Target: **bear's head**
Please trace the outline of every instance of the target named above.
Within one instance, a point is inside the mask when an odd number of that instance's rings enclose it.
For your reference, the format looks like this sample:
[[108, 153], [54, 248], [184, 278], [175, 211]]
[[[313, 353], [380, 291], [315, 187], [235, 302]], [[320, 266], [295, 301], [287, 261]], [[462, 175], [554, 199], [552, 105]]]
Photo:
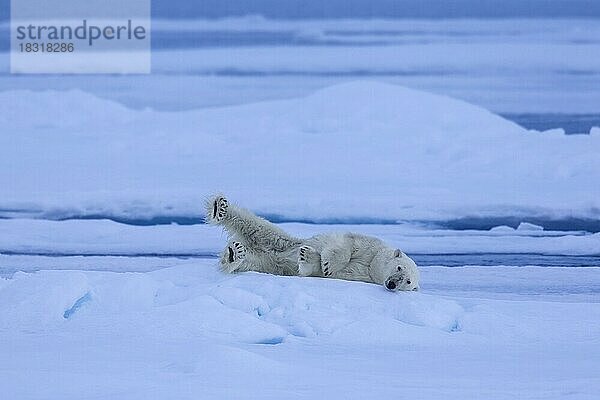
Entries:
[[392, 250], [387, 249], [376, 256], [376, 260], [382, 281], [382, 283], [387, 290], [394, 291], [415, 291], [419, 289], [419, 274], [416, 263], [399, 249]]

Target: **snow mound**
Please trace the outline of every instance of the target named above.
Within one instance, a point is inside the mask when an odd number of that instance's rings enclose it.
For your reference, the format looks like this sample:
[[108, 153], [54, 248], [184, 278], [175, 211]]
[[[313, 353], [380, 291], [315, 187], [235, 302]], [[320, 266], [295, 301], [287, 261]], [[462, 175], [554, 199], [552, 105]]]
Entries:
[[2, 216], [26, 215], [46, 218], [99, 217], [151, 219], [158, 216], [201, 217], [201, 200], [209, 193], [222, 190], [241, 203], [272, 218], [318, 221], [377, 221], [422, 220], [439, 221], [467, 217], [483, 218], [509, 216], [537, 221], [541, 218], [598, 218], [600, 188], [589, 184], [600, 179], [600, 136], [528, 131], [481, 108], [465, 102], [392, 85], [373, 82], [353, 82], [323, 89], [303, 98], [181, 112], [134, 111], [79, 91], [59, 92], [0, 92], [0, 113], [6, 134], [0, 137], [0, 207]]
[[[408, 325], [420, 326], [449, 332], [453, 330], [463, 309], [454, 302], [415, 293], [409, 293], [402, 296], [390, 296], [381, 288], [375, 285], [316, 279], [295, 278], [283, 280], [267, 278], [258, 288], [255, 280], [260, 279], [253, 274], [245, 274], [222, 284], [217, 295], [229, 306], [282, 327], [291, 335], [298, 337], [310, 337], [333, 334], [335, 338], [348, 336], [345, 328], [366, 317], [377, 322], [374, 326], [378, 329], [385, 327], [393, 329], [394, 334], [378, 335], [377, 341], [397, 340], [397, 334]], [[356, 340], [355, 335], [350, 335], [349, 339]]]
[[45, 271], [35, 274], [29, 274], [18, 272], [2, 288], [0, 285], [0, 327], [36, 331], [61, 324], [64, 320], [72, 315], [90, 299], [90, 287], [86, 276], [79, 272], [71, 272], [65, 273], [53, 271]]
[[[111, 321], [126, 330], [149, 324], [157, 334], [184, 336], [200, 334], [209, 338], [257, 344], [280, 344], [289, 337], [333, 336], [338, 340], [343, 337], [356, 340], [352, 325], [366, 317], [377, 322], [377, 329], [391, 329], [393, 334], [379, 336], [377, 341], [397, 341], [397, 336], [407, 325], [448, 332], [455, 331], [464, 309], [454, 302], [418, 293], [393, 295], [376, 285], [322, 279], [286, 278], [253, 273], [230, 276], [219, 275], [214, 266], [194, 271], [193, 267], [176, 267], [144, 274], [64, 271], [42, 271], [31, 274], [18, 272], [4, 287], [0, 287], [0, 327], [21, 330], [61, 330], [72, 324], [81, 327]], [[188, 278], [191, 272], [196, 278]]]
[[[110, 127], [116, 123], [125, 123], [132, 114], [129, 109], [117, 103], [99, 98], [91, 94], [78, 90], [70, 90], [63, 92], [51, 90], [34, 92], [23, 90], [3, 92], [0, 98], [0, 123], [18, 129], [23, 129], [22, 134], [32, 130], [40, 131], [58, 129], [68, 129], [69, 133], [84, 135], [89, 133], [93, 135], [99, 134], [102, 127], [105, 134], [110, 134]], [[94, 129], [88, 129], [89, 124], [93, 124]], [[110, 120], [105, 119], [106, 114], [111, 116]], [[37, 109], [38, 113], [31, 113]]]

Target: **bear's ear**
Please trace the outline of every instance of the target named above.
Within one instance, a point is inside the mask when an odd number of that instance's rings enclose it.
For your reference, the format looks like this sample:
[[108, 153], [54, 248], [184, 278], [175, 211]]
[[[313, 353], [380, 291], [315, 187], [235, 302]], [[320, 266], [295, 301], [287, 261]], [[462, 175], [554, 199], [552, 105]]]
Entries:
[[394, 253], [394, 257], [401, 257], [403, 256], [403, 252], [399, 249], [395, 249]]

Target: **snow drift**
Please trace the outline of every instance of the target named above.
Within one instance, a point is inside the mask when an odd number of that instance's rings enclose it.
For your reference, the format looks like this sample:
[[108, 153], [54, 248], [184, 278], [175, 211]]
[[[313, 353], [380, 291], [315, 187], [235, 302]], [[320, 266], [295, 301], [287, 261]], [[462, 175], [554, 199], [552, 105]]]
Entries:
[[201, 216], [200, 200], [208, 193], [225, 190], [231, 198], [260, 213], [278, 219], [322, 221], [391, 221], [404, 220], [441, 221], [465, 217], [485, 218], [506, 216], [542, 219], [580, 218], [597, 219], [600, 214], [600, 175], [600, 134], [566, 136], [558, 132], [530, 132], [481, 108], [456, 100], [392, 85], [370, 82], [355, 82], [327, 88], [303, 98], [181, 112], [135, 111], [79, 91], [55, 92], [8, 91], [0, 94], [0, 188], [1, 216], [31, 216], [53, 218], [108, 216], [115, 218], [151, 218], [159, 216]]

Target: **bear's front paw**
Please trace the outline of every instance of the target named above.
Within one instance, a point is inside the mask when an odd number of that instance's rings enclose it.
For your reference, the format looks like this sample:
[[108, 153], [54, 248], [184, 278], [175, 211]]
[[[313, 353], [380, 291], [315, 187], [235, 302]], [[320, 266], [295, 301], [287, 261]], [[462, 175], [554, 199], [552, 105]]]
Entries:
[[227, 214], [228, 202], [226, 198], [222, 196], [217, 196], [214, 200], [212, 206], [212, 219], [217, 222], [220, 222], [224, 220]]
[[311, 276], [314, 272], [314, 266], [317, 259], [317, 254], [315, 249], [308, 245], [300, 246], [298, 258], [298, 272], [300, 276]]
[[315, 249], [310, 246], [306, 245], [300, 247], [299, 252], [299, 256], [298, 261], [301, 262], [308, 262], [312, 259], [316, 252]]
[[332, 275], [332, 271], [330, 267], [330, 262], [328, 261], [324, 261], [322, 264], [323, 275], [326, 277], [330, 277]]

